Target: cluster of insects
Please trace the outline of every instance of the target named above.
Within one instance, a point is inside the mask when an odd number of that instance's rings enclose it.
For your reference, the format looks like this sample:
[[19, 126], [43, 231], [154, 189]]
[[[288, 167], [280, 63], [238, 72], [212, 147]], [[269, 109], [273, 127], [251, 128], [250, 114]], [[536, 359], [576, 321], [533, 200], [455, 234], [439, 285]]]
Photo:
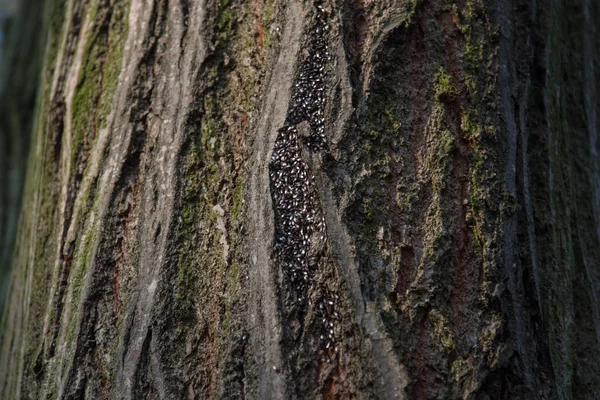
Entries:
[[[271, 190], [275, 208], [276, 222], [276, 254], [281, 261], [294, 289], [296, 303], [306, 306], [308, 289], [313, 282], [313, 276], [326, 245], [326, 228], [313, 176], [309, 167], [302, 157], [302, 144], [314, 153], [324, 150], [327, 146], [324, 123], [326, 64], [330, 59], [326, 38], [328, 30], [327, 15], [320, 0], [315, 1], [315, 20], [310, 32], [310, 42], [306, 59], [301, 64], [285, 126], [279, 129], [269, 167], [270, 171]], [[316, 311], [322, 324], [320, 338], [328, 354], [333, 351], [335, 338], [334, 333], [334, 321], [340, 317], [335, 310], [336, 295], [324, 294], [316, 304]], [[306, 121], [309, 127], [309, 134], [303, 137], [299, 134], [297, 126]]]
[[278, 134], [270, 165], [271, 185], [273, 198], [277, 216], [277, 227], [276, 250], [280, 259], [284, 262], [286, 270], [295, 289], [298, 303], [304, 303], [306, 294], [317, 259], [311, 250], [319, 243], [326, 241], [325, 224], [321, 215], [317, 212], [319, 205], [315, 189], [314, 178], [307, 164], [302, 158], [297, 129], [291, 125], [280, 129]]

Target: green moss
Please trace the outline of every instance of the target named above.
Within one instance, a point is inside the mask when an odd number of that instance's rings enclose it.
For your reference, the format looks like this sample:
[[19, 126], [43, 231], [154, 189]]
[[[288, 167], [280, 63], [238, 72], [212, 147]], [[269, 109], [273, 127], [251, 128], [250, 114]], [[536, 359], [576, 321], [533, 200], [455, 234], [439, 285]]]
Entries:
[[102, 90], [99, 101], [98, 112], [99, 128], [102, 129], [106, 127], [108, 122], [107, 118], [110, 113], [114, 98], [114, 94], [118, 85], [118, 79], [122, 69], [125, 42], [127, 38], [129, 26], [129, 0], [117, 2], [112, 6], [112, 13], [109, 26], [108, 43], [108, 50], [106, 56], [106, 61], [102, 83]]
[[221, 334], [226, 336], [229, 332], [231, 326], [232, 316], [230, 308], [230, 303], [226, 301], [225, 306], [225, 311], [224, 311], [221, 323]]
[[271, 29], [270, 29], [272, 22], [273, 24], [275, 9], [275, 0], [266, 0], [263, 9], [263, 15], [262, 24], [264, 35], [264, 45], [268, 48], [271, 44], [272, 39], [271, 36]]
[[216, 25], [218, 32], [218, 44], [226, 48], [233, 32], [234, 24], [234, 12], [229, 0], [218, 0], [217, 5], [217, 21]]
[[393, 108], [387, 108], [385, 112], [386, 115], [394, 130], [394, 131], [399, 132], [401, 128], [401, 124], [396, 117]]
[[193, 299], [192, 295], [194, 282], [198, 279], [198, 272], [194, 269], [192, 253], [195, 246], [195, 241], [199, 239], [199, 234], [195, 225], [198, 221], [199, 203], [205, 191], [201, 174], [199, 173], [202, 165], [201, 156], [198, 147], [193, 145], [188, 154], [184, 171], [186, 178], [186, 183], [183, 190], [182, 199], [184, 205], [182, 211], [183, 223], [181, 228], [182, 244], [179, 254], [178, 268], [179, 266], [176, 298], [181, 304], [183, 310], [188, 310], [184, 313], [193, 313]]
[[209, 71], [208, 78], [208, 85], [211, 86], [215, 85], [217, 82], [219, 74], [219, 70], [217, 66], [213, 66]]
[[408, 14], [408, 18], [410, 21], [410, 17], [416, 14], [418, 5], [421, 0], [410, 0], [406, 2], [407, 6]]
[[232, 221], [236, 222], [240, 220], [244, 206], [244, 193], [245, 181], [241, 177], [235, 180], [235, 184], [233, 190], [232, 196], [231, 217]]
[[273, 0], [266, 0], [263, 8], [264, 24], [268, 27], [273, 20], [274, 14], [275, 1]]
[[108, 12], [104, 10], [98, 10], [98, 4], [94, 4], [89, 12], [90, 27], [84, 48], [82, 59], [82, 63], [77, 86], [73, 95], [72, 112], [72, 138], [71, 142], [72, 154], [71, 164], [73, 169], [77, 168], [78, 161], [84, 151], [92, 146], [98, 135], [98, 131], [106, 126], [118, 80], [122, 64], [124, 44], [127, 36], [129, 1], [119, 1], [113, 5], [110, 19], [107, 23], [108, 29], [98, 23], [103, 18], [96, 18], [99, 12]]
[[481, 68], [483, 61], [483, 50], [484, 46], [483, 42], [474, 40], [471, 35], [468, 35], [466, 45], [464, 58], [465, 66], [465, 82], [472, 92], [477, 91], [477, 78], [476, 80], [477, 71]]
[[[106, 50], [106, 44], [104, 38], [98, 38], [98, 30], [101, 28], [95, 25], [90, 28], [82, 56], [82, 63], [77, 85], [73, 95], [72, 112], [72, 133], [71, 146], [72, 150], [71, 163], [72, 167], [76, 168], [78, 155], [82, 152], [86, 137], [92, 132], [92, 123], [95, 119], [97, 104], [98, 92], [102, 78], [104, 54]], [[93, 17], [97, 14], [97, 9], [98, 5], [95, 3], [90, 13], [90, 21], [94, 21]]]
[[433, 326], [433, 328], [430, 334], [435, 344], [436, 342], [441, 345], [447, 353], [454, 351], [455, 347], [455, 344], [452, 333], [447, 320], [438, 310], [432, 309], [428, 315], [431, 322]]
[[478, 110], [477, 108], [470, 108], [468, 109], [462, 108], [461, 123], [461, 128], [466, 135], [466, 138], [476, 143], [481, 133], [481, 129], [479, 121]]
[[468, 365], [464, 365], [466, 364], [463, 359], [459, 358], [452, 362], [451, 368], [451, 372], [453, 376], [455, 384], [459, 384], [463, 379], [464, 376], [468, 371], [470, 369]]
[[445, 72], [444, 68], [440, 66], [438, 70], [434, 85], [434, 92], [435, 100], [442, 103], [451, 101], [455, 99], [458, 93], [455, 85], [453, 77]]
[[450, 154], [455, 149], [455, 137], [448, 129], [444, 128], [444, 123], [445, 111], [444, 107], [438, 104], [434, 106], [430, 119], [427, 126], [427, 158], [424, 166], [426, 173], [430, 178], [433, 186], [434, 193], [439, 194], [446, 187], [446, 183], [449, 179], [448, 175]]

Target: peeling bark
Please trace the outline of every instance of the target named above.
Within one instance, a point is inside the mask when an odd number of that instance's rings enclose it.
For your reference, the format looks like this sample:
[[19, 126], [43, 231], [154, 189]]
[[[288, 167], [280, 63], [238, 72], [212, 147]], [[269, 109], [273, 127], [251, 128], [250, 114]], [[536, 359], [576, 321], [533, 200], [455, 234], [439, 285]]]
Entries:
[[[121, 399], [301, 398], [462, 399], [593, 399], [600, 396], [600, 172], [597, 134], [600, 6], [591, 0], [347, 0], [323, 0], [324, 14], [314, 10], [321, 1], [239, 0], [47, 0], [43, 30], [47, 34], [9, 296], [0, 340], [0, 398]], [[309, 284], [299, 290], [276, 244], [288, 227], [280, 221], [294, 215], [277, 207], [275, 186], [288, 181], [268, 178], [279, 129], [293, 126], [299, 139], [296, 154], [311, 174], [309, 202], [325, 226], [326, 244], [306, 246]], [[300, 75], [315, 34], [323, 35], [330, 57], [324, 65], [324, 146], [305, 138], [319, 128], [293, 116]], [[335, 300], [334, 344], [323, 339], [322, 305]], [[327, 15], [330, 29], [317, 33], [319, 15]]]

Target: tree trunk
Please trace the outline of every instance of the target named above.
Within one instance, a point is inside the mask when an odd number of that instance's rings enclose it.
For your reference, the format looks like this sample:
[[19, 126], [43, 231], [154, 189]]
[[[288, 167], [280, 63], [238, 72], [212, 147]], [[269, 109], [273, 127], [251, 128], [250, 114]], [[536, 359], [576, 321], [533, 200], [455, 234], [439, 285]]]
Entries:
[[257, 0], [47, 0], [43, 30], [46, 42], [9, 297], [2, 328], [0, 390], [1, 399], [303, 399], [307, 398], [428, 399], [600, 399], [600, 167], [598, 133], [600, 74], [600, 3], [593, 0]]

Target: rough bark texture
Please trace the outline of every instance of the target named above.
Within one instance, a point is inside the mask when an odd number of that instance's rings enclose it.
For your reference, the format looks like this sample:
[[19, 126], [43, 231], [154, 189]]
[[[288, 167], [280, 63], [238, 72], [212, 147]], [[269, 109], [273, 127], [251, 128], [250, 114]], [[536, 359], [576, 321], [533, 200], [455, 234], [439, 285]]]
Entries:
[[[370, 398], [391, 399], [600, 399], [600, 144], [597, 139], [600, 79], [600, 4], [593, 0], [326, 0], [323, 4], [330, 30], [317, 33], [318, 4], [310, 0], [49, 0], [47, 38], [8, 307], [4, 315], [0, 360], [0, 399], [238, 399]], [[299, 307], [291, 275], [274, 250], [283, 214], [274, 207], [276, 192], [268, 170], [279, 130], [290, 123], [299, 76], [316, 34], [326, 41], [329, 53], [324, 84], [326, 149], [314, 152], [302, 143], [301, 155], [314, 178], [317, 214], [324, 217], [327, 240], [312, 268], [305, 303]], [[320, 300], [335, 299], [334, 343], [323, 345]], [[296, 128], [305, 137], [312, 130], [304, 121]]]

